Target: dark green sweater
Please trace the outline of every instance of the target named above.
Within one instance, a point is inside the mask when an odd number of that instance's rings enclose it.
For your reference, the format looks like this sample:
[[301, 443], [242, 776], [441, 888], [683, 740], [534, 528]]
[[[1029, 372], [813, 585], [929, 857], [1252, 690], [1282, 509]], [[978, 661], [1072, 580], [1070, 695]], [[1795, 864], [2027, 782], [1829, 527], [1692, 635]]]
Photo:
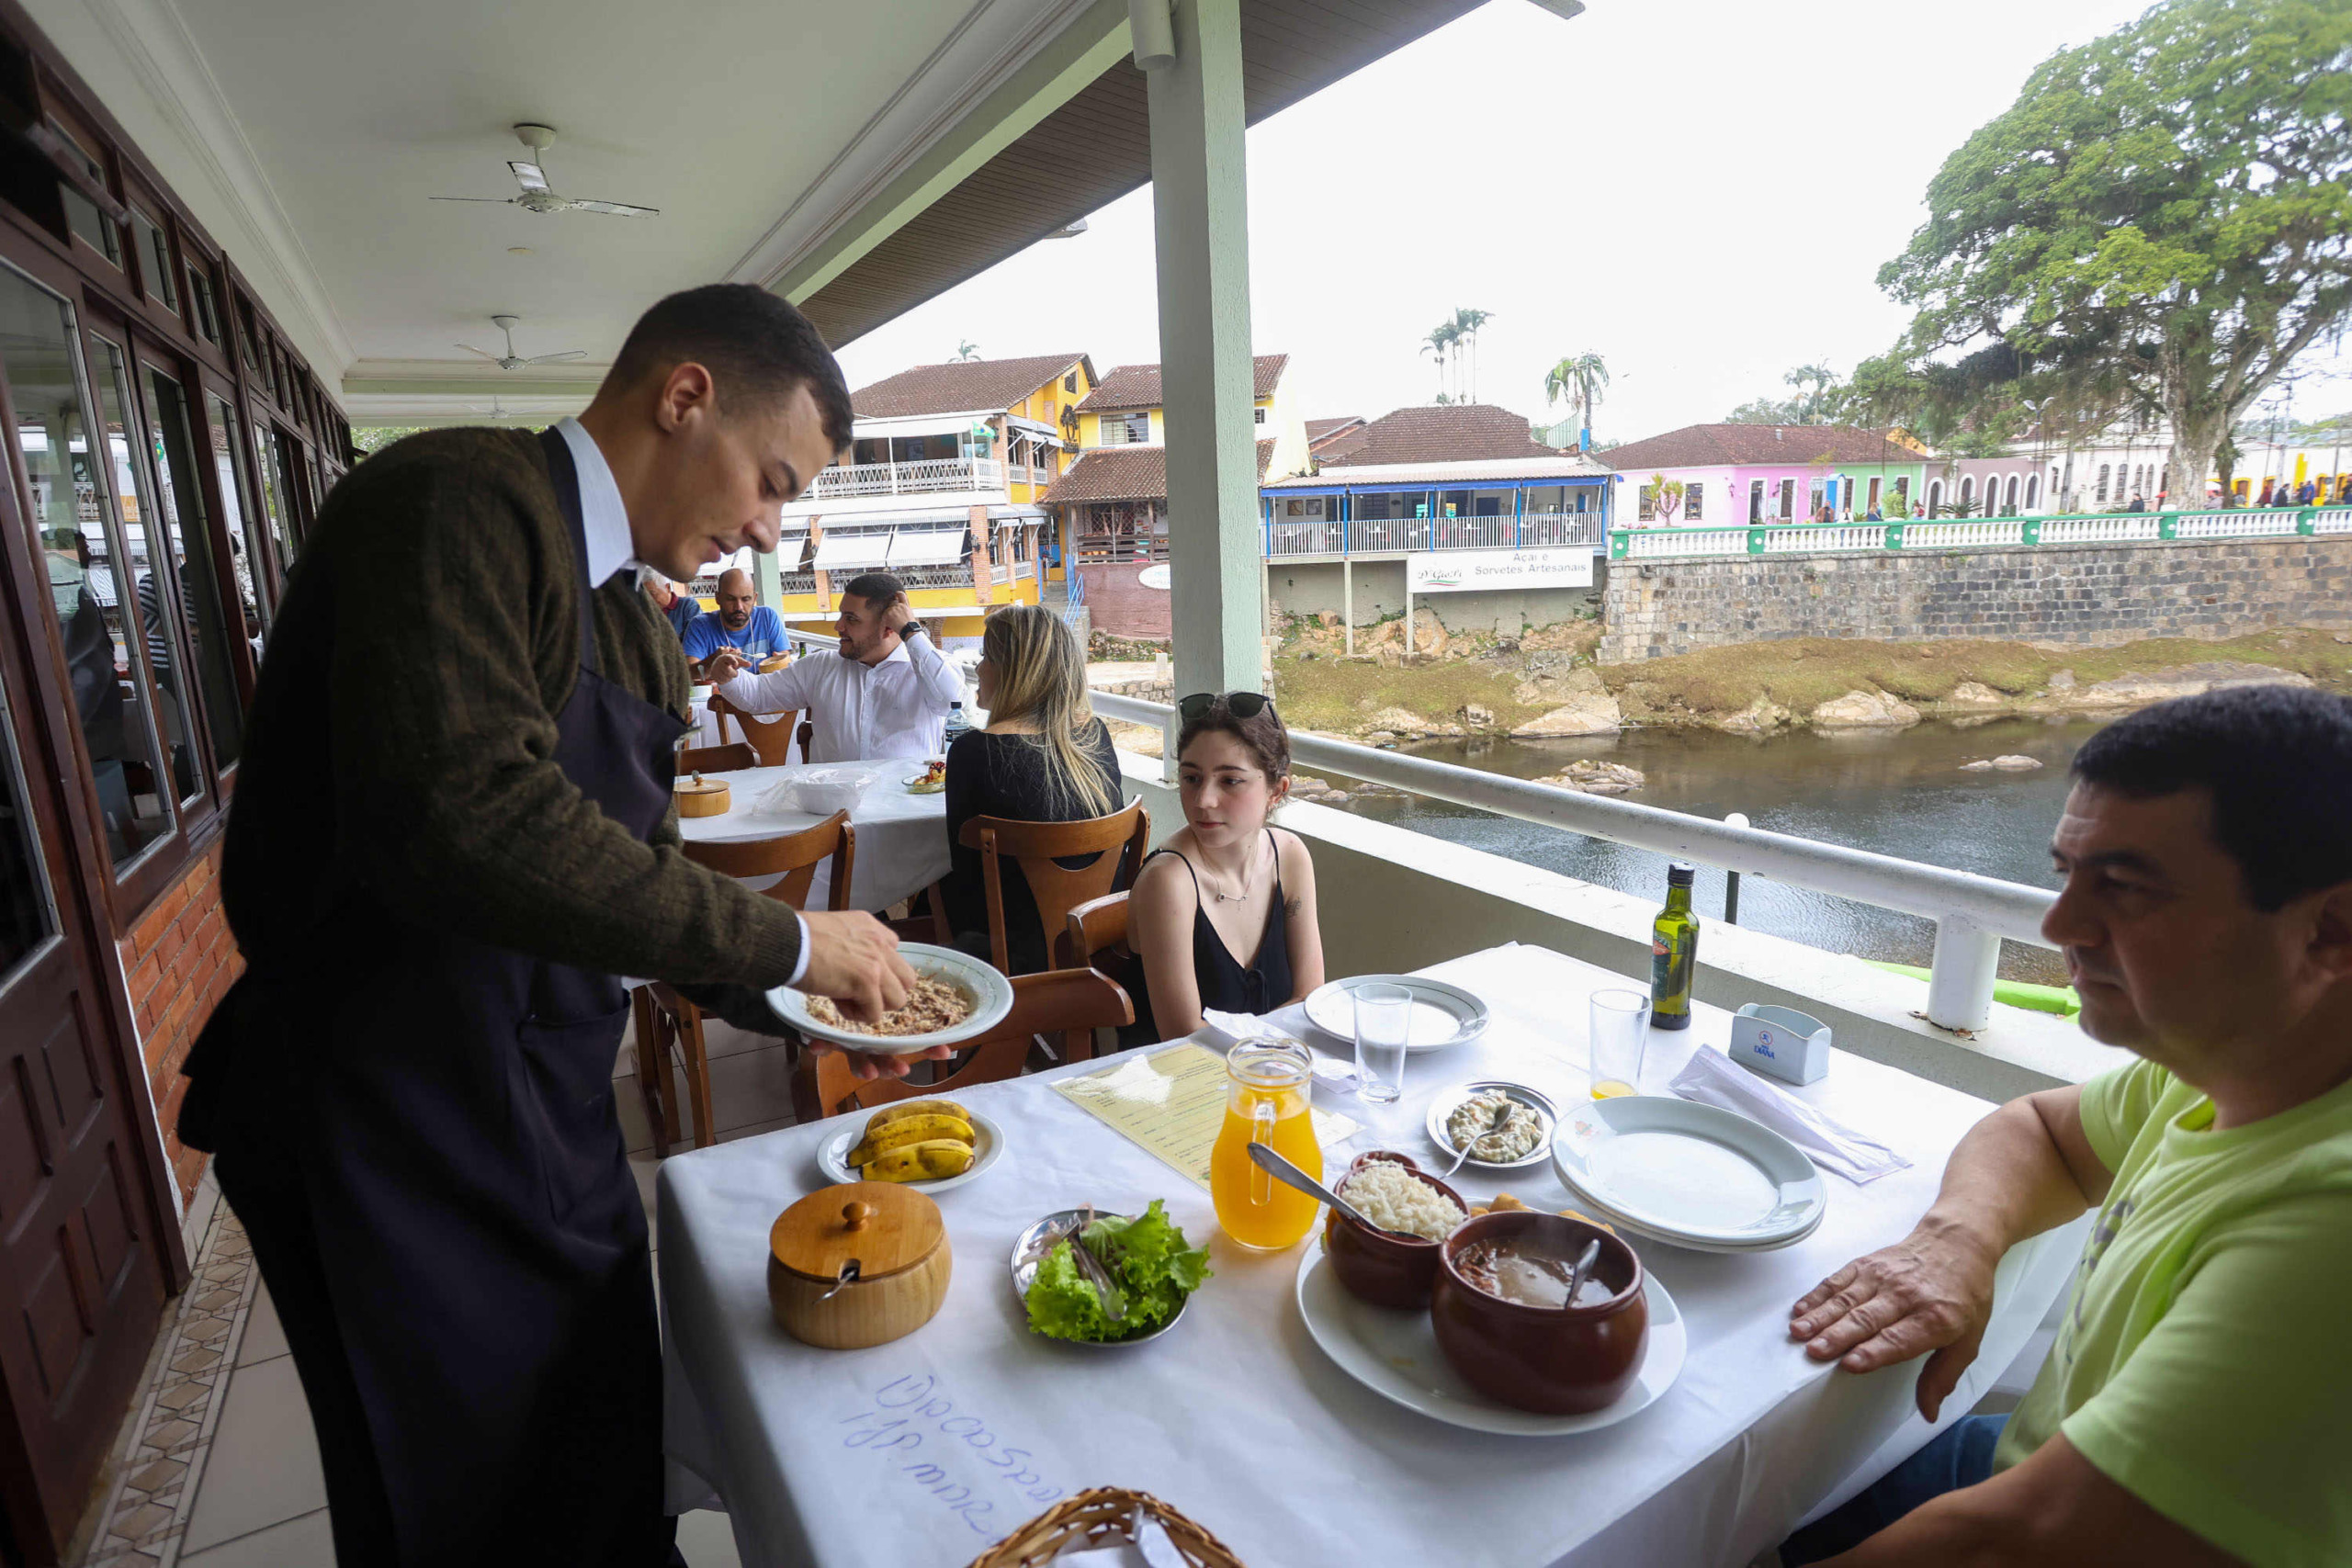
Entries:
[[[784, 983], [796, 966], [800, 938], [794, 910], [684, 857], [673, 810], [643, 844], [583, 797], [553, 760], [557, 721], [578, 676], [578, 557], [536, 435], [463, 428], [418, 434], [361, 462], [329, 496], [291, 580], [263, 663], [228, 826], [222, 876], [227, 920], [251, 965], [287, 974], [349, 964], [352, 929], [329, 930], [324, 917], [346, 886], [385, 914], [540, 958], [623, 976], [762, 988]], [[594, 604], [600, 672], [630, 692], [683, 716], [689, 677], [677, 637], [629, 576], [599, 588]], [[722, 1014], [757, 1025], [772, 1019], [747, 996], [719, 998]]]

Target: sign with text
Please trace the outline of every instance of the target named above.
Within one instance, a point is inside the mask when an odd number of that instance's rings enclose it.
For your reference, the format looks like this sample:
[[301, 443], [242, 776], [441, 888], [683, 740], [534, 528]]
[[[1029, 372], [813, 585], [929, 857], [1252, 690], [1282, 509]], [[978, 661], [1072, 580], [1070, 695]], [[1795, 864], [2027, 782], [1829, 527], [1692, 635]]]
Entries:
[[1527, 549], [1455, 550], [1408, 554], [1407, 559], [1409, 591], [1415, 593], [1454, 592], [1590, 587], [1593, 582], [1593, 551], [1589, 546]]

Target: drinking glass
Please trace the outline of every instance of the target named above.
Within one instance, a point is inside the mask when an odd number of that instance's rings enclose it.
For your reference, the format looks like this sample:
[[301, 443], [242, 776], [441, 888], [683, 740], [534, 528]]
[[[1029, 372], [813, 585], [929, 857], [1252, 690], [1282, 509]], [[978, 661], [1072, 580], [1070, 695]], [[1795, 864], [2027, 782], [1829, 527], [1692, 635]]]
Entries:
[[1414, 1008], [1413, 992], [1403, 987], [1383, 984], [1359, 986], [1352, 992], [1360, 1099], [1377, 1104], [1392, 1103], [1401, 1099], [1405, 1065]]
[[1645, 1045], [1651, 1014], [1651, 1000], [1644, 992], [1611, 988], [1592, 993], [1589, 1003], [1589, 1059], [1592, 1098], [1598, 1100], [1638, 1094]]

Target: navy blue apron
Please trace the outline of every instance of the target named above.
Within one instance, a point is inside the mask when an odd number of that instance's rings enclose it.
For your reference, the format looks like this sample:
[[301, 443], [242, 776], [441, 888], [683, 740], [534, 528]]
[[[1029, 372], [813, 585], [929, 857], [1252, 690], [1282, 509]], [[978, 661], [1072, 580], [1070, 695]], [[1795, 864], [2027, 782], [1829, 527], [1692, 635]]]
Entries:
[[[646, 1220], [616, 1111], [612, 1076], [628, 1009], [619, 979], [482, 944], [391, 915], [360, 888], [345, 894], [332, 919], [333, 988], [311, 976], [249, 973], [221, 1007], [232, 1053], [208, 1111], [222, 1190], [243, 1223], [283, 1324], [317, 1427], [342, 1566], [540, 1563], [646, 1568], [674, 1562], [674, 1522], [662, 1513], [661, 1363]], [[680, 719], [600, 676], [577, 474], [560, 434], [540, 437], [581, 561], [580, 676], [560, 719], [555, 759], [584, 796], [642, 840], [669, 809]]]

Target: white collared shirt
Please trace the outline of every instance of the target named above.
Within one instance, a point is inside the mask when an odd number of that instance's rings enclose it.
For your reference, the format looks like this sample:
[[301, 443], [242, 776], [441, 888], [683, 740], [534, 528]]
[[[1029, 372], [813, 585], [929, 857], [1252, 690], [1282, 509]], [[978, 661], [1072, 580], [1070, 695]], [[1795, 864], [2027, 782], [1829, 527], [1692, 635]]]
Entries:
[[813, 652], [773, 674], [741, 673], [718, 689], [730, 704], [754, 714], [803, 710], [814, 727], [809, 761], [822, 762], [888, 758], [928, 759], [943, 755], [944, 728], [950, 705], [963, 697], [962, 675], [939, 653], [929, 636], [918, 634], [900, 643], [888, 656], [871, 666], [832, 652]]
[[[599, 588], [623, 570], [643, 570], [635, 557], [633, 538], [624, 502], [609, 466], [594, 440], [575, 417], [566, 417], [554, 426], [571, 452], [577, 473], [589, 584]], [[797, 987], [805, 976], [810, 957], [810, 933], [804, 918], [800, 922], [800, 946], [795, 971], [786, 983]]]

